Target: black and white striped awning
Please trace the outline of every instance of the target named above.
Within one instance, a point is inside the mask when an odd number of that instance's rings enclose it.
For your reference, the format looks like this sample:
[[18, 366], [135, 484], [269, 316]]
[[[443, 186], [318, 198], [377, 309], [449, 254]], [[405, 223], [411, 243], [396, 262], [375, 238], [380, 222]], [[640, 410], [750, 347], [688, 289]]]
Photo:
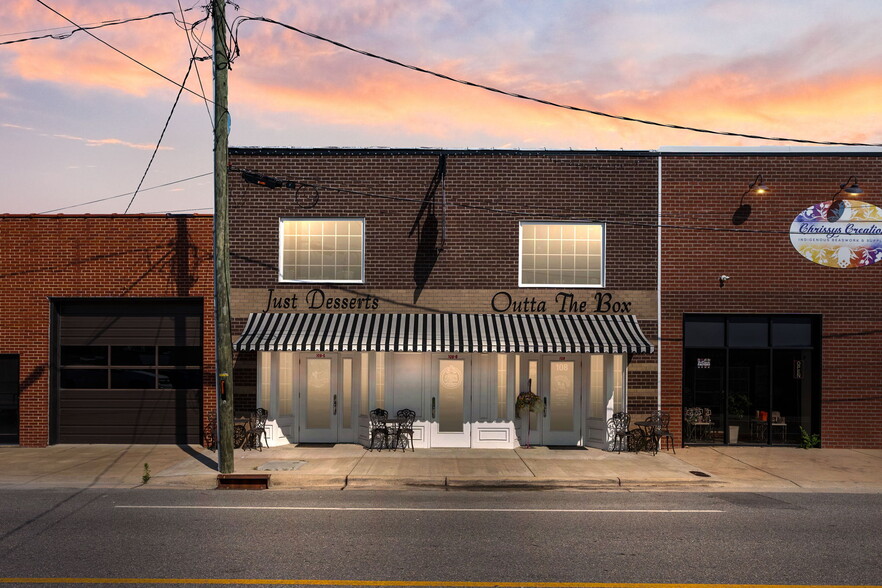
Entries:
[[364, 351], [470, 353], [492, 352], [509, 353], [651, 353], [654, 349], [642, 332], [634, 315], [509, 315], [487, 314], [356, 314], [252, 313], [241, 336], [234, 346], [237, 351], [308, 351], [319, 352]]

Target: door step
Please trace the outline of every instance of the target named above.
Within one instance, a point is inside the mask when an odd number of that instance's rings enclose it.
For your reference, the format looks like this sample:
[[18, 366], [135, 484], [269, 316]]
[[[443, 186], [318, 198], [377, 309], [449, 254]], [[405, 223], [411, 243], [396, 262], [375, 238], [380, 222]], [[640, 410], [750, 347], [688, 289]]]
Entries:
[[217, 474], [217, 489], [268, 489], [270, 486], [270, 481], [271, 475], [258, 473], [238, 474], [235, 473], [231, 474]]

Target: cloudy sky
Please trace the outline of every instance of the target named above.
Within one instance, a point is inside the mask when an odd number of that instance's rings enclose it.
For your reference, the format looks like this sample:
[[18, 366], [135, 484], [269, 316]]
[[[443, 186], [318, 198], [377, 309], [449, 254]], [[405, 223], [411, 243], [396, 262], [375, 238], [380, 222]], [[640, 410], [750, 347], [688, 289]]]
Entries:
[[[238, 0], [238, 10], [228, 5], [227, 18], [264, 16], [375, 54], [476, 83], [563, 104], [653, 121], [738, 133], [828, 141], [882, 144], [882, 42], [882, 3], [877, 0], [321, 0]], [[177, 96], [178, 87], [81, 31], [65, 39], [16, 40], [50, 34], [63, 36], [74, 27], [36, 0], [4, 0], [0, 9], [0, 171], [4, 183], [2, 213], [64, 212], [71, 213], [211, 212], [212, 137], [210, 105], [192, 93], [182, 94], [139, 194], [130, 205]], [[695, 133], [619, 121], [550, 107], [449, 82], [364, 56], [271, 24], [246, 20], [236, 32], [240, 54], [230, 70], [231, 146], [414, 147], [525, 149], [651, 149], [673, 145], [733, 146], [789, 144]], [[211, 44], [210, 22], [198, 25], [191, 39], [170, 15], [93, 30], [94, 35], [167, 78], [182, 82], [192, 55], [205, 56], [198, 43]], [[81, 27], [170, 11], [192, 23], [206, 16], [199, 0], [148, 0], [42, 0]], [[198, 61], [185, 86], [212, 99], [211, 62]]]

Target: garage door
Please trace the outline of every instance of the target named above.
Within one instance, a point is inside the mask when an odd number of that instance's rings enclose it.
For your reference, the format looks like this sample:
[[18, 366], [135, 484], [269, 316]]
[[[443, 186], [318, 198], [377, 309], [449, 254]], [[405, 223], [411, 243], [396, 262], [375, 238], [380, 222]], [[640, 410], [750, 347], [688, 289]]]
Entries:
[[55, 301], [57, 333], [55, 386], [58, 411], [58, 443], [150, 444], [159, 443], [182, 444], [200, 443], [202, 383], [202, 300], [180, 299], [80, 299]]

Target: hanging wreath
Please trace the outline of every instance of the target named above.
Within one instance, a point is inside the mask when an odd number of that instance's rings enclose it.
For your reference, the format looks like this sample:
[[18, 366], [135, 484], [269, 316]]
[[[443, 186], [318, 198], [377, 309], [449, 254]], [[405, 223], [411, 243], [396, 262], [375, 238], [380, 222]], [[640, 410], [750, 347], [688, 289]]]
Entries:
[[521, 392], [516, 399], [515, 408], [516, 415], [519, 419], [521, 416], [521, 411], [526, 408], [530, 412], [540, 412], [544, 409], [544, 404], [541, 397], [531, 392]]

